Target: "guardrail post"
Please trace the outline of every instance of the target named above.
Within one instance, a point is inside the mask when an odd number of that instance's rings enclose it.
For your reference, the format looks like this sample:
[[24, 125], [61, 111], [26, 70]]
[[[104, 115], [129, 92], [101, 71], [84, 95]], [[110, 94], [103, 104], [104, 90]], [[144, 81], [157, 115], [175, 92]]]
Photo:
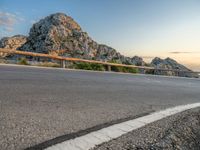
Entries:
[[109, 65], [107, 65], [107, 71], [111, 71], [111, 66]]
[[177, 70], [173, 71], [175, 72], [175, 76], [179, 76], [179, 71]]
[[66, 64], [65, 60], [61, 60], [61, 68], [66, 68]]

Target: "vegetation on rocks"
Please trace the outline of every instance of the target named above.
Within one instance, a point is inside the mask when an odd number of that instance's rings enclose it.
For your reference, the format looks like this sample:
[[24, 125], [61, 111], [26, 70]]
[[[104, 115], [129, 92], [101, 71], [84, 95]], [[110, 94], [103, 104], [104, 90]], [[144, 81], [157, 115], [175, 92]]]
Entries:
[[19, 58], [18, 64], [23, 65], [29, 65], [29, 64], [26, 58], [24, 57], [20, 57], [22, 58]]

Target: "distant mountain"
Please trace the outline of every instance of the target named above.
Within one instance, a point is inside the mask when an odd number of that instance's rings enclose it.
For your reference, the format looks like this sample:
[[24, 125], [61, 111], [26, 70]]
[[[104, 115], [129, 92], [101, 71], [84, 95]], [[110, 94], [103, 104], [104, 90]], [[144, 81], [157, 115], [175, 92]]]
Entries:
[[[163, 59], [157, 57], [153, 59], [151, 63], [151, 66], [154, 66], [155, 68], [166, 69], [172, 70], [176, 70], [179, 72], [173, 71], [166, 71], [158, 70], [154, 72], [154, 74], [161, 75], [175, 76], [188, 77], [193, 77], [198, 78], [199, 76], [198, 74], [194, 73], [188, 73], [187, 71], [191, 72], [193, 71], [189, 69], [183, 65], [178, 63], [178, 62], [168, 57], [169, 58]], [[185, 71], [187, 72], [184, 72]]]
[[[62, 13], [57, 13], [48, 16], [33, 25], [31, 29], [28, 37], [23, 36], [19, 35], [8, 38], [4, 38], [0, 40], [0, 48], [14, 48], [24, 51], [28, 51], [32, 52], [43, 53], [62, 56], [67, 57], [74, 57], [79, 58], [96, 60], [108, 62], [114, 62], [133, 65], [142, 66], [146, 65], [146, 64], [141, 57], [135, 56], [131, 58], [125, 56], [121, 54], [111, 47], [107, 46], [108, 45], [99, 44], [92, 39], [87, 33], [82, 30], [79, 24], [74, 21], [71, 17], [66, 15]], [[190, 71], [189, 69], [173, 60], [169, 58], [163, 60], [159, 58], [155, 58], [150, 65], [155, 67], [167, 69], [177, 69]], [[155, 72], [155, 74], [175, 75], [175, 72]], [[192, 74], [181, 73], [180, 76], [197, 77]]]

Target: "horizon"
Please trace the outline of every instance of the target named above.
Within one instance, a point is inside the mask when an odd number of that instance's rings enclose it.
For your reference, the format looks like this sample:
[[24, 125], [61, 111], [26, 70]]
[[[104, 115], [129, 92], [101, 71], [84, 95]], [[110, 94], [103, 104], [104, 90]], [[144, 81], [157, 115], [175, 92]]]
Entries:
[[[12, 36], [17, 34], [28, 35], [30, 29], [32, 24], [49, 15], [58, 12], [62, 12], [72, 17], [82, 28], [85, 31], [98, 43], [105, 44], [114, 48], [122, 54], [128, 56], [133, 56], [135, 55], [143, 57], [144, 60], [148, 62], [154, 57], [159, 57], [163, 58], [170, 57], [192, 69], [196, 71], [200, 71], [200, 46], [199, 42], [200, 36], [200, 1], [196, 0], [165, 0], [167, 1], [152, 0], [151, 2], [147, 0], [137, 1], [124, 0], [123, 2], [119, 0], [111, 1], [107, 2], [106, 0], [98, 1], [90, 0], [84, 1], [78, 0], [74, 1], [70, 0], [52, 1], [51, 2], [46, 0], [42, 1], [37, 0], [28, 2], [24, 0], [20, 0], [20, 3], [9, 0], [2, 0], [0, 3], [0, 38], [7, 36]], [[43, 8], [48, 2], [48, 8]]]

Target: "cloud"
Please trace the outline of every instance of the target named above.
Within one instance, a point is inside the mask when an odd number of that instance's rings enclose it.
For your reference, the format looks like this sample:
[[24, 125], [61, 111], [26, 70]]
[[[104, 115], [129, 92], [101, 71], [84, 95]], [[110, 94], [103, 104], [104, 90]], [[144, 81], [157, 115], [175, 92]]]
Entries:
[[5, 12], [0, 12], [0, 26], [6, 26], [6, 25], [10, 26], [15, 25], [13, 24], [17, 22], [17, 18], [16, 15]]
[[12, 32], [14, 30], [13, 27], [10, 27], [8, 26], [3, 29], [8, 32]]
[[13, 14], [6, 12], [0, 12], [0, 27], [3, 27], [6, 31], [10, 32], [13, 31], [13, 26], [17, 23], [24, 21], [25, 20], [21, 17], [15, 14]]
[[172, 51], [174, 52], [170, 52], [168, 53], [175, 54], [189, 54], [196, 53], [200, 53], [200, 52], [195, 52], [183, 51]]

